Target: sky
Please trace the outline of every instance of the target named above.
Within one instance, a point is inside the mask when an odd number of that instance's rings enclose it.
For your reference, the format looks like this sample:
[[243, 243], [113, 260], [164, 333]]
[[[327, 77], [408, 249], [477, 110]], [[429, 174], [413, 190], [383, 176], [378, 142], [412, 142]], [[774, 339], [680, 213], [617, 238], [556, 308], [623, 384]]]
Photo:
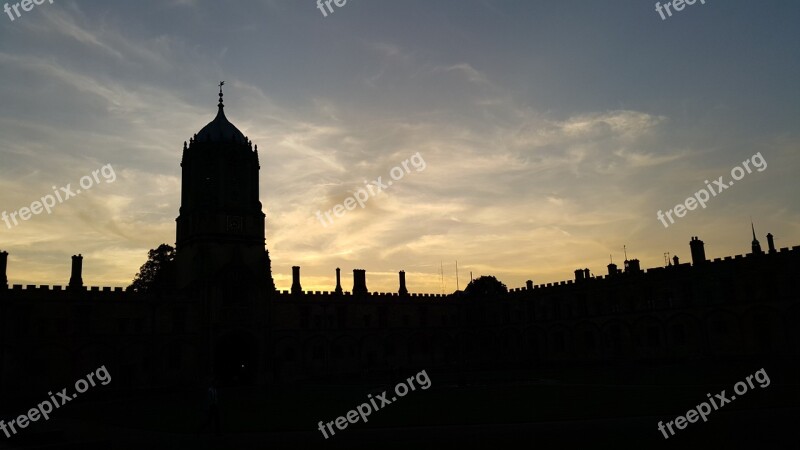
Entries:
[[[463, 289], [471, 276], [494, 275], [510, 288], [572, 279], [578, 267], [603, 276], [611, 257], [620, 267], [626, 256], [639, 259], [643, 268], [663, 266], [665, 252], [690, 262], [689, 238], [700, 236], [710, 259], [750, 252], [751, 216], [763, 248], [771, 231], [779, 248], [800, 245], [800, 127], [800, 3], [788, 1], [705, 0], [662, 19], [652, 1], [528, 0], [350, 0], [323, 15], [314, 0], [241, 0], [85, 1], [58, 0], [0, 16], [0, 212], [13, 213], [54, 192], [67, 197], [47, 211], [0, 223], [0, 249], [9, 252], [8, 284], [68, 284], [71, 254], [83, 254], [83, 283], [92, 286], [128, 286], [150, 250], [174, 241], [179, 206], [182, 144], [216, 116], [218, 81], [225, 80], [225, 115], [260, 149], [260, 196], [266, 215], [266, 238], [277, 288], [290, 289], [292, 266], [300, 266], [304, 290], [332, 290], [340, 266], [345, 290], [352, 288], [352, 269], [365, 269], [370, 291], [397, 292], [397, 272], [405, 269], [410, 292], [440, 293]], [[325, 225], [317, 218], [375, 179], [390, 180], [390, 172], [415, 154], [418, 162], [386, 189]], [[720, 177], [727, 186], [734, 167], [758, 167], [699, 206], [662, 223], [656, 212], [672, 210]], [[70, 184], [73, 196], [60, 189]]]

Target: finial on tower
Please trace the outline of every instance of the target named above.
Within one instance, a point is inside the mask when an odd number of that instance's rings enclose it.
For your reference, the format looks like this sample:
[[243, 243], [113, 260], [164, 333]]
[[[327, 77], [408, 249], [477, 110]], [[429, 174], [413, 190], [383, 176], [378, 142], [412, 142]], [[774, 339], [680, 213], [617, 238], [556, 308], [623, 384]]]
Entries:
[[225, 82], [226, 81], [220, 81], [219, 85], [219, 101], [218, 106], [221, 108], [225, 107], [224, 106], [223, 101], [223, 97], [222, 86], [224, 86]]

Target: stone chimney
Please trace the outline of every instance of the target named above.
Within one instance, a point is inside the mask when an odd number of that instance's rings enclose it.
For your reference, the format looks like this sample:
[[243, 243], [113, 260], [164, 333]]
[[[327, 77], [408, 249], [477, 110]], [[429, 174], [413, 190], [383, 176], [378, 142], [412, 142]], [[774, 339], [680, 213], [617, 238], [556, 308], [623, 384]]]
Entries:
[[69, 289], [80, 290], [84, 289], [82, 277], [82, 264], [83, 258], [81, 254], [77, 255], [73, 255], [72, 258], [71, 276], [70, 278], [68, 287]]
[[341, 295], [343, 292], [341, 285], [341, 273], [340, 268], [336, 268], [336, 284], [335, 293], [339, 295]]
[[399, 291], [399, 295], [403, 296], [408, 295], [408, 291], [406, 287], [405, 271], [400, 271], [399, 274], [399, 285], [400, 283]]
[[353, 295], [367, 295], [368, 293], [366, 282], [366, 271], [362, 269], [353, 269], [353, 281], [354, 279], [353, 292], [352, 290]]
[[300, 281], [300, 266], [292, 266], [293, 276], [293, 282], [291, 288], [291, 294], [302, 294], [302, 289]]
[[699, 240], [697, 236], [692, 237], [690, 242], [690, 246], [692, 261], [693, 266], [697, 266], [706, 262], [706, 258], [704, 249], [704, 245], [703, 241]]
[[624, 262], [625, 266], [624, 272], [627, 273], [637, 273], [641, 272], [640, 265], [640, 261], [637, 259], [633, 259], [631, 260], [627, 260]]
[[7, 289], [8, 285], [7, 274], [7, 261], [8, 253], [4, 251], [0, 253], [0, 289]]

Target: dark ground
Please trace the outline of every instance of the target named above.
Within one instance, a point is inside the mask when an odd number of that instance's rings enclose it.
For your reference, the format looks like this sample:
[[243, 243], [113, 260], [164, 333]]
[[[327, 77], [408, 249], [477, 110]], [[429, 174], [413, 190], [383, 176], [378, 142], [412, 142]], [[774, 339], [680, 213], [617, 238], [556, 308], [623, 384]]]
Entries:
[[[417, 373], [402, 374], [395, 380], [368, 385], [299, 385], [268, 389], [246, 388], [219, 388], [222, 434], [213, 436], [206, 422], [205, 390], [158, 393], [123, 394], [96, 390], [54, 412], [50, 421], [34, 423], [10, 440], [1, 435], [0, 448], [53, 449], [295, 449], [318, 448], [346, 449], [505, 448], [733, 448], [800, 449], [797, 421], [800, 417], [800, 377], [794, 364], [751, 360], [732, 363], [697, 362], [655, 367], [580, 368], [507, 373], [485, 372], [468, 377], [427, 371], [433, 386], [425, 391], [419, 389], [371, 414], [366, 424], [359, 421], [326, 440], [316, 426], [319, 421], [331, 422], [367, 400], [367, 394], [393, 390], [395, 384]], [[697, 421], [666, 440], [657, 428], [658, 421], [671, 421], [724, 388], [730, 397], [734, 384], [764, 367], [772, 382], [765, 388], [756, 387], [708, 417], [708, 422]], [[8, 404], [0, 406], [6, 422], [24, 411], [25, 405], [11, 409]], [[42, 399], [29, 401], [29, 408]]]

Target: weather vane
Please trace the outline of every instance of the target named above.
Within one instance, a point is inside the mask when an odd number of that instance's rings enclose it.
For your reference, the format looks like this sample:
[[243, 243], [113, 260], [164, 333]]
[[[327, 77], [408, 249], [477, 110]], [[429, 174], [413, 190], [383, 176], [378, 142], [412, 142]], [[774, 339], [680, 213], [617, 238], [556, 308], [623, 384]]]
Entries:
[[225, 82], [226, 81], [220, 81], [219, 85], [218, 83], [219, 89], [219, 102], [218, 106], [223, 107], [223, 97], [222, 86], [224, 86]]

